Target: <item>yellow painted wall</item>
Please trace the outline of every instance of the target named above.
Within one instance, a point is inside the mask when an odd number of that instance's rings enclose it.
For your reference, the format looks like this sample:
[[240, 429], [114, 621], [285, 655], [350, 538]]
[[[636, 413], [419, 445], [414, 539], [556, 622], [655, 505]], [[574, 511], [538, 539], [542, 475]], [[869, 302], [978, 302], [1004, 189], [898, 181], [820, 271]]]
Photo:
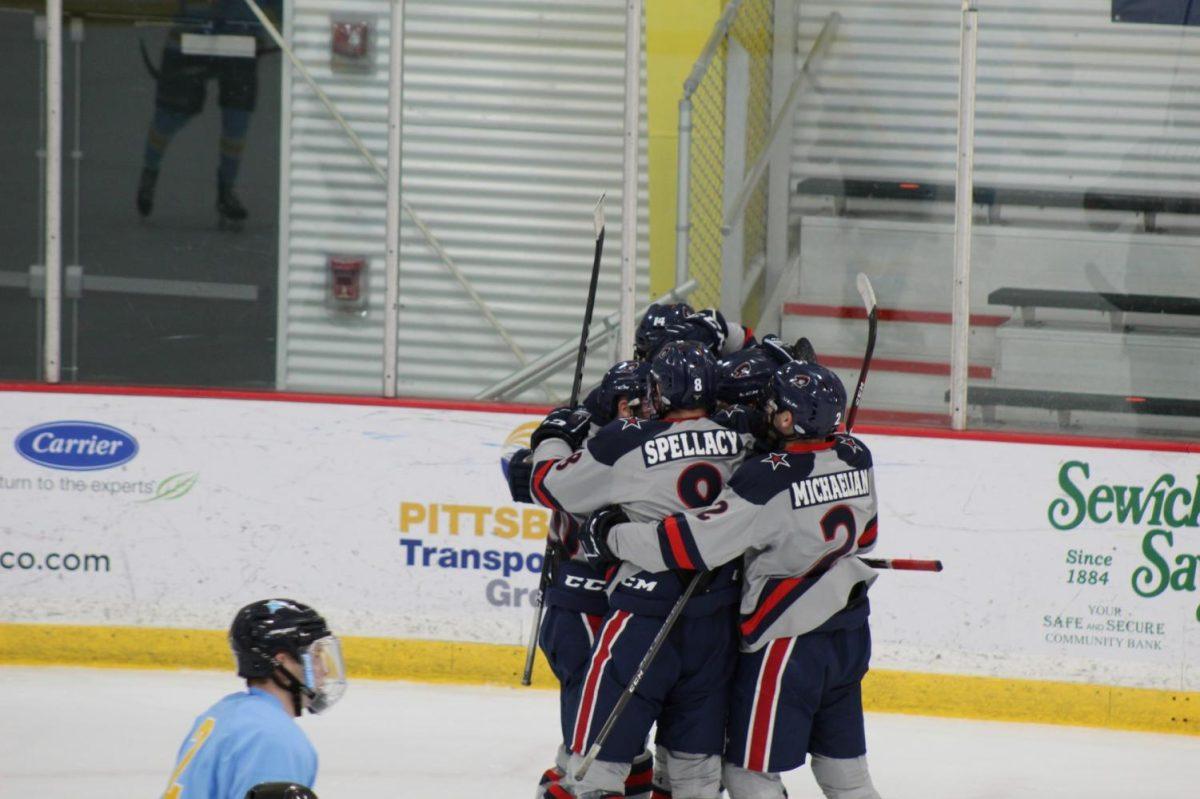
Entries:
[[[1200, 735], [1200, 693], [1058, 682], [955, 675], [942, 675], [872, 669], [864, 682], [864, 705], [869, 711], [1009, 721], [1046, 723]], [[224, 632], [178, 629], [11, 624], [0, 624], [0, 664], [66, 665], [117, 668], [234, 670]], [[473, 643], [355, 637], [346, 637], [342, 642], [351, 678], [391, 679], [518, 686], [524, 660], [524, 647]], [[539, 656], [532, 683], [539, 688], [557, 687], [546, 663]]]
[[718, 0], [655, 0], [645, 5], [647, 79], [650, 247], [650, 290], [652, 298], [674, 287], [678, 122], [678, 106], [684, 80], [698, 56], [723, 8], [723, 3]]

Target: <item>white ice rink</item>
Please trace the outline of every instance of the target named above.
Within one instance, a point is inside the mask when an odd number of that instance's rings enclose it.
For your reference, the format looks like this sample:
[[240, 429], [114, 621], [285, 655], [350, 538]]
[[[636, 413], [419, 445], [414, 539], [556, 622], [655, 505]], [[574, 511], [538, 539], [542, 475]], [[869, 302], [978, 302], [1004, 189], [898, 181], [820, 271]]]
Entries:
[[[529, 799], [539, 771], [548, 765], [556, 742], [556, 695], [542, 690], [356, 681], [341, 703], [323, 717], [306, 717], [302, 723], [319, 750], [321, 765], [316, 789], [321, 799], [431, 798]], [[0, 667], [4, 703], [0, 713], [0, 796], [4, 799], [153, 799], [161, 794], [177, 748], [195, 716], [224, 694], [240, 688], [236, 678], [213, 673]], [[884, 799], [1148, 799], [1195, 796], [1200, 788], [1200, 738], [1192, 737], [872, 714], [868, 718], [869, 755], [875, 782]], [[806, 769], [786, 778], [793, 799], [821, 796]]]

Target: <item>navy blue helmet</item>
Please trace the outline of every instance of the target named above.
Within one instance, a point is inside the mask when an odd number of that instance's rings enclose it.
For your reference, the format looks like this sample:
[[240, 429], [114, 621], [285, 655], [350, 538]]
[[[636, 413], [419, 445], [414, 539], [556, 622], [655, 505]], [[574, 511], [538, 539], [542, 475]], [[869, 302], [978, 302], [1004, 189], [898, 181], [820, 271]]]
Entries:
[[631, 406], [637, 406], [649, 394], [649, 379], [650, 365], [645, 362], [633, 360], [619, 361], [607, 371], [598, 387], [589, 394], [584, 403], [596, 424], [603, 426], [615, 419], [619, 399], [624, 396]]
[[693, 313], [693, 309], [685, 303], [671, 304], [656, 304], [651, 305], [639, 324], [635, 336], [635, 356], [638, 360], [649, 361], [667, 341], [672, 340], [666, 331], [670, 327], [681, 324]]
[[650, 371], [650, 395], [660, 416], [670, 410], [692, 409], [699, 408], [711, 410], [716, 400], [717, 377], [715, 360], [705, 347], [693, 342], [676, 341], [665, 344], [652, 361]]
[[799, 361], [794, 361], [779, 368], [771, 378], [766, 393], [768, 413], [773, 416], [777, 411], [787, 410], [792, 412], [795, 435], [808, 438], [826, 437], [834, 434], [845, 413], [847, 397], [843, 384], [834, 372], [818, 364]]
[[779, 366], [778, 362], [757, 346], [730, 354], [717, 362], [717, 398], [723, 402], [730, 404], [758, 405], [768, 382]]

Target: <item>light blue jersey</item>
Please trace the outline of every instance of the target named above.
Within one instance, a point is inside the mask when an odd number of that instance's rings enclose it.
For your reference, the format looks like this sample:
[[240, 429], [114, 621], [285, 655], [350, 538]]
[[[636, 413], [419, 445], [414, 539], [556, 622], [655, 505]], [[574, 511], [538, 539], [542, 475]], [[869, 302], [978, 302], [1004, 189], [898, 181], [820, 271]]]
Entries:
[[285, 781], [313, 787], [317, 770], [317, 753], [307, 737], [277, 698], [259, 688], [251, 688], [246, 692], [230, 694], [199, 716], [180, 748], [176, 765], [162, 799], [242, 799], [253, 786], [266, 782]]

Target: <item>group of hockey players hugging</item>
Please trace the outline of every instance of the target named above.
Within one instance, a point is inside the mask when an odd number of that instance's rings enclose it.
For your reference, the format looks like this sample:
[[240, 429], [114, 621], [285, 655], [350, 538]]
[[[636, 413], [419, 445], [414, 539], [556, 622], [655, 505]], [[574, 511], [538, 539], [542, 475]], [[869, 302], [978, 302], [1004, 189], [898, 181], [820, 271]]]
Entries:
[[[580, 406], [552, 410], [506, 467], [514, 501], [533, 502], [553, 510], [551, 570], [539, 643], [560, 685], [562, 743], [536, 794], [543, 799], [634, 797], [716, 799], [724, 789], [732, 799], [774, 799], [787, 796], [780, 775], [809, 761], [814, 778], [829, 799], [879, 799], [868, 774], [861, 691], [870, 656], [867, 591], [876, 574], [857, 557], [876, 542], [877, 514], [871, 455], [863, 442], [841, 432], [847, 392], [836, 374], [819, 364], [806, 338], [789, 346], [773, 335], [756, 342], [752, 332], [712, 310], [700, 312], [682, 304], [652, 306], [636, 331], [636, 360], [616, 363]], [[698, 580], [681, 613], [584, 774], [580, 767], [665, 620], [692, 580]], [[656, 728], [654, 754], [648, 748], [650, 728]]]

